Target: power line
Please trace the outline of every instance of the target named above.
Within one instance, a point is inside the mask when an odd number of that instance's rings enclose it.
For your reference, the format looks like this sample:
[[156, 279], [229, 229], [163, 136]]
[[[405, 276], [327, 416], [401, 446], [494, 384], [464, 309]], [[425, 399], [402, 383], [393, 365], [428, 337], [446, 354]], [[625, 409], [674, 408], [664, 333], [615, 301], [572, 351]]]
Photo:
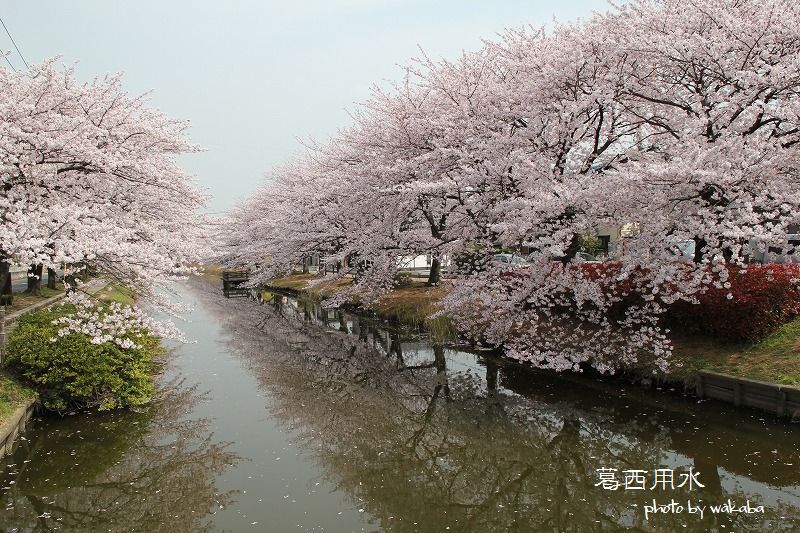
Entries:
[[3, 54], [3, 56], [10, 67], [14, 72], [17, 72], [16, 68], [14, 66], [11, 62], [6, 54]]
[[[5, 31], [19, 55], [26, 67], [26, 68], [30, 68], [28, 64], [12, 36], [1, 17], [0, 18], [0, 23], [3, 27]], [[8, 62], [8, 58], [6, 57], [6, 58]]]

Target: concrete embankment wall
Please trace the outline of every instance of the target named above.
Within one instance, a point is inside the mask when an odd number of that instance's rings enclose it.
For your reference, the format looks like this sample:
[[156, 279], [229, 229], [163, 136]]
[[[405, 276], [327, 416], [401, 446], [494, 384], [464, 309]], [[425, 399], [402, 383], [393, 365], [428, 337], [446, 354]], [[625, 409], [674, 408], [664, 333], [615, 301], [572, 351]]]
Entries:
[[15, 265], [10, 266], [10, 273], [13, 280], [17, 280], [26, 279], [28, 270], [27, 267]]
[[36, 400], [30, 399], [24, 405], [20, 406], [0, 428], [0, 460], [12, 451], [17, 436], [21, 434], [25, 429], [35, 410]]
[[800, 388], [748, 379], [707, 371], [699, 371], [696, 382], [696, 395], [700, 398], [710, 398], [732, 403], [737, 406], [756, 408], [773, 413], [780, 417], [785, 417], [795, 420], [800, 420]]

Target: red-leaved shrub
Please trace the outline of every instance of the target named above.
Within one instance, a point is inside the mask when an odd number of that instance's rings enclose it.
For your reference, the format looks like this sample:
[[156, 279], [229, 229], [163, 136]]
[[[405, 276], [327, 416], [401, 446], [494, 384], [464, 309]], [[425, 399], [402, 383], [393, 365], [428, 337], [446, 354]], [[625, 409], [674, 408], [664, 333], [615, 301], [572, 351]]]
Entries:
[[[800, 264], [758, 264], [745, 267], [731, 266], [727, 268], [729, 288], [710, 287], [704, 292], [696, 295], [698, 303], [694, 304], [683, 300], [670, 304], [662, 324], [677, 333], [706, 335], [733, 342], [758, 340], [800, 315]], [[630, 307], [640, 305], [644, 302], [642, 291], [649, 293], [651, 273], [645, 269], [639, 268], [627, 273], [621, 282], [622, 263], [609, 261], [601, 263], [583, 263], [576, 265], [582, 277], [598, 284], [602, 293], [613, 302], [603, 313], [612, 321], [621, 320]], [[514, 279], [526, 277], [526, 269], [522, 267], [505, 272], [500, 275], [508, 280], [510, 288]], [[577, 312], [576, 308], [566, 305], [552, 309], [555, 313], [573, 314]], [[563, 289], [568, 296], [571, 289], [567, 286]], [[553, 263], [555, 273], [561, 266]], [[583, 307], [591, 305], [588, 301]]]
[[750, 265], [744, 270], [732, 266], [729, 270], [730, 289], [713, 288], [697, 296], [699, 303], [678, 302], [670, 306], [667, 317], [667, 325], [680, 332], [705, 334], [731, 341], [753, 341], [764, 337], [800, 314], [800, 264], [767, 264], [763, 265]]

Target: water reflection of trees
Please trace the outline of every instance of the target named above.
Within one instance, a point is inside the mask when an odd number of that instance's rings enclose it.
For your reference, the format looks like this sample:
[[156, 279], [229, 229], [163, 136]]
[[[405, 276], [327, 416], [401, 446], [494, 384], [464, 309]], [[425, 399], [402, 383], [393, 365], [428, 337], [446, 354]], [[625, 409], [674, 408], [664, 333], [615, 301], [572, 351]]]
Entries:
[[[260, 308], [253, 302], [220, 303], [218, 295], [205, 294], [204, 302], [218, 313], [231, 348], [241, 355], [273, 398], [273, 414], [295, 433], [301, 446], [319, 462], [327, 477], [387, 529], [399, 530], [516, 531], [590, 531], [629, 528], [636, 530], [724, 529], [762, 531], [767, 523], [774, 530], [800, 528], [800, 512], [795, 504], [772, 502], [766, 516], [708, 517], [702, 522], [686, 515], [662, 516], [646, 523], [640, 505], [652, 498], [711, 502], [761, 500], [758, 486], [725, 488], [715, 473], [738, 467], [735, 457], [728, 458], [719, 443], [745, 439], [733, 452], [775, 450], [782, 462], [798, 464], [795, 434], [777, 436], [764, 426], [759, 434], [718, 424], [703, 431], [687, 430], [686, 424], [700, 424], [694, 414], [646, 405], [566, 382], [555, 385], [514, 367], [501, 369], [493, 358], [476, 368], [452, 368], [463, 361], [441, 347], [428, 345], [354, 316], [333, 313], [280, 297]], [[651, 469], [692, 463], [710, 483], [702, 492], [607, 492], [595, 487], [597, 467]], [[797, 476], [782, 479], [777, 461], [772, 467], [773, 486], [797, 485]], [[747, 472], [735, 472], [735, 481], [748, 481]], [[693, 446], [680, 445], [690, 439]]]
[[110, 414], [79, 415], [59, 421], [45, 421], [28, 433], [13, 455], [9, 466], [0, 478], [5, 491], [0, 498], [3, 509], [0, 524], [20, 530], [135, 531], [200, 531], [213, 529], [207, 518], [217, 506], [230, 504], [232, 493], [219, 494], [215, 486], [216, 477], [239, 458], [224, 445], [212, 442], [206, 421], [188, 419], [190, 412], [201, 397], [194, 389], [176, 381], [165, 386], [159, 398], [143, 412], [125, 412]]

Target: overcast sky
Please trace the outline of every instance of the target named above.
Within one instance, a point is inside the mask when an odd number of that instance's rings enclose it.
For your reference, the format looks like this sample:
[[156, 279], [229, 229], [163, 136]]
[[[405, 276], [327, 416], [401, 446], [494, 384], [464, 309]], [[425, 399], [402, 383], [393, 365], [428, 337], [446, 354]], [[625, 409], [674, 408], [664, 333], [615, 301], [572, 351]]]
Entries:
[[[323, 141], [349, 121], [346, 111], [367, 97], [372, 83], [402, 77], [398, 64], [406, 64], [422, 46], [431, 57], [456, 57], [462, 49], [479, 49], [481, 38], [490, 38], [507, 27], [548, 25], [554, 17], [562, 21], [589, 17], [594, 10], [606, 10], [606, 0], [562, 0], [556, 3], [531, 0], [300, 0], [293, 2], [242, 0], [138, 0], [134, 1], [78, 0], [61, 1], [1, 0], [0, 14], [29, 64], [58, 55], [67, 64], [78, 63], [78, 75], [85, 79], [111, 72], [125, 72], [125, 85], [132, 94], [152, 90], [151, 103], [172, 117], [192, 120], [191, 138], [208, 151], [183, 157], [181, 161], [213, 195], [211, 211], [222, 211], [251, 192], [274, 165], [282, 163], [300, 148], [298, 140], [312, 137]], [[0, 50], [12, 50], [11, 42], [0, 28]], [[9, 58], [22, 68], [18, 55]]]

